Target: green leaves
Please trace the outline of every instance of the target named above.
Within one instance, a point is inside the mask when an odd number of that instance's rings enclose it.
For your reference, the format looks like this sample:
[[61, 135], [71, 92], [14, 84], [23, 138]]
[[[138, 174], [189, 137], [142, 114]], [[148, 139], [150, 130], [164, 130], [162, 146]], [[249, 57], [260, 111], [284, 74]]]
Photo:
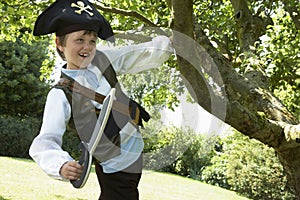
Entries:
[[183, 93], [185, 88], [179, 73], [175, 69], [165, 65], [160, 68], [147, 71], [134, 75], [129, 75], [123, 76], [120, 80], [124, 87], [126, 92], [131, 95], [132, 98], [142, 103], [150, 110], [153, 106], [166, 107], [170, 109], [174, 109], [179, 103], [178, 97]]
[[205, 168], [203, 172], [203, 178], [206, 182], [232, 190], [252, 199], [270, 199], [274, 200], [287, 199], [294, 199], [294, 196], [287, 186], [287, 178], [284, 173], [283, 168], [280, 163], [278, 158], [272, 148], [268, 147], [257, 141], [249, 138], [239, 133], [235, 133], [224, 140], [223, 147], [223, 151], [212, 159], [212, 165]]
[[[39, 80], [40, 74], [39, 70], [47, 54], [46, 51], [45, 43], [33, 43], [29, 45], [23, 42], [19, 39], [16, 39], [16, 42], [6, 41], [1, 42], [0, 49], [0, 95], [0, 105], [1, 115], [20, 116], [38, 116], [42, 114], [43, 107], [46, 95], [49, 88], [47, 85]], [[32, 51], [36, 52], [36, 56], [30, 56]]]
[[291, 111], [300, 117], [300, 110], [299, 103], [300, 105], [299, 90], [300, 74], [299, 70], [300, 66], [300, 59], [299, 55], [300, 49], [299, 42], [300, 44], [300, 31], [296, 29], [289, 15], [282, 9], [278, 9], [276, 13], [273, 18], [274, 24], [273, 26], [269, 26], [269, 28], [265, 36], [261, 39], [261, 43], [257, 50], [260, 55], [261, 62], [264, 62], [265, 70], [268, 76], [270, 84], [270, 88], [274, 93], [278, 97], [282, 100], [289, 109]]
[[51, 0], [46, 2], [29, 1], [20, 0], [12, 1], [2, 1], [0, 3], [1, 10], [0, 17], [1, 21], [0, 26], [0, 37], [1, 41], [4, 40], [11, 41], [15, 42], [17, 37], [25, 41], [30, 43], [34, 38], [32, 34], [33, 27], [36, 19], [41, 10], [45, 8], [45, 6], [50, 4], [50, 3], [55, 1]]
[[[269, 26], [265, 36], [266, 40], [261, 39], [254, 48], [258, 56], [251, 59], [258, 62], [267, 74], [270, 82], [270, 88], [284, 101], [291, 111], [298, 113], [300, 112], [298, 106], [300, 101], [297, 92], [297, 88], [299, 88], [299, 47], [300, 35], [289, 15], [284, 9], [284, 4], [279, 2], [267, 1], [251, 1], [249, 3], [249, 9], [253, 14], [261, 17], [268, 16], [272, 16], [274, 22], [274, 26]], [[194, 1], [194, 31], [201, 27], [210, 40], [221, 54], [225, 55], [228, 59], [239, 71], [243, 71], [244, 68], [239, 61], [243, 56], [240, 52], [240, 48], [237, 36], [235, 16], [231, 1], [227, 0], [215, 0], [213, 1]], [[133, 30], [140, 30], [149, 26], [132, 14], [135, 13], [142, 16], [156, 25], [162, 28], [168, 27], [172, 19], [171, 13], [166, 0], [161, 1], [153, 0], [148, 1], [136, 0], [104, 0], [95, 2], [101, 5], [125, 11], [121, 14], [115, 13], [102, 12], [108, 19], [112, 25], [115, 32]], [[52, 3], [55, 0], [41, 1], [26, 1], [22, 0], [10, 1], [0, 0], [0, 6], [2, 10], [0, 14], [1, 21], [0, 26], [0, 41], [8, 41], [17, 42], [18, 39], [29, 44], [36, 40], [42, 41], [43, 37], [33, 37], [32, 32], [35, 21], [39, 13]], [[156, 104], [160, 104], [165, 107], [172, 108], [178, 104], [177, 96], [184, 88], [178, 73], [170, 79], [172, 71], [166, 72], [171, 69], [166, 67], [163, 75], [159, 70], [150, 72], [157, 75], [144, 74], [131, 78], [125, 77], [129, 81], [124, 80], [124, 85], [129, 84], [134, 78], [138, 84], [127, 90], [137, 99], [145, 98], [145, 104], [149, 107]], [[23, 55], [22, 59], [12, 58], [9, 63], [5, 61], [5, 67], [12, 66], [11, 70], [15, 73], [24, 73], [24, 68], [21, 63], [37, 64], [33, 57], [38, 57], [39, 52], [34, 50]], [[42, 72], [46, 75], [40, 79], [49, 81], [50, 71], [48, 67], [42, 67]], [[48, 66], [51, 62], [51, 52], [43, 62], [43, 66]], [[286, 95], [283, 91], [287, 89], [294, 95]], [[156, 96], [156, 101], [151, 100], [151, 96]], [[299, 3], [290, 4], [299, 6]], [[13, 86], [17, 83], [9, 83]], [[170, 64], [174, 66], [177, 64]]]
[[[170, 18], [170, 12], [165, 1], [160, 1], [152, 0], [148, 1], [136, 0], [135, 1], [127, 0], [120, 1], [116, 0], [106, 0], [101, 3], [109, 7], [124, 10], [128, 12], [128, 16], [122, 15], [117, 15], [113, 14], [109, 16], [111, 22], [113, 26], [114, 30], [124, 31], [127, 30], [135, 30], [139, 28], [148, 26], [133, 16], [131, 12], [135, 12], [141, 15], [160, 27], [168, 27], [168, 22]], [[107, 13], [102, 13], [106, 16], [110, 15]]]

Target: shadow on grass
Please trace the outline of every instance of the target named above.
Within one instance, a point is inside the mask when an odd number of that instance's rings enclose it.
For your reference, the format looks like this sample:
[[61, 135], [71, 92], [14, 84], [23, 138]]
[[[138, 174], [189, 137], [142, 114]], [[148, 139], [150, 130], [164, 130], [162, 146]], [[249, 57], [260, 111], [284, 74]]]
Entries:
[[0, 195], [0, 200], [11, 200], [6, 198], [5, 198], [1, 196]]
[[9, 159], [23, 162], [30, 163], [35, 162], [30, 158], [26, 158], [12, 157], [7, 156], [6, 158]]
[[[71, 199], [68, 198], [64, 196], [60, 195], [55, 195], [56, 198], [54, 199], [60, 199], [67, 200], [71, 200]], [[72, 200], [83, 200], [87, 200], [88, 199], [76, 198], [77, 199], [72, 198]], [[0, 199], [1, 200], [1, 196]]]

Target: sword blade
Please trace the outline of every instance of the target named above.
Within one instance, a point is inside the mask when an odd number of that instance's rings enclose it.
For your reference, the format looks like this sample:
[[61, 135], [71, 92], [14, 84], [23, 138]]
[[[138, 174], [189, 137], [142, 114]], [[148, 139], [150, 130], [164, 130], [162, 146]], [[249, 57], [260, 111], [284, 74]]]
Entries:
[[102, 136], [108, 120], [109, 116], [111, 112], [112, 107], [115, 96], [115, 88], [112, 88], [109, 94], [110, 95], [107, 95], [103, 102], [103, 105], [96, 123], [93, 133], [90, 140], [87, 145], [88, 145], [87, 149], [92, 156]]

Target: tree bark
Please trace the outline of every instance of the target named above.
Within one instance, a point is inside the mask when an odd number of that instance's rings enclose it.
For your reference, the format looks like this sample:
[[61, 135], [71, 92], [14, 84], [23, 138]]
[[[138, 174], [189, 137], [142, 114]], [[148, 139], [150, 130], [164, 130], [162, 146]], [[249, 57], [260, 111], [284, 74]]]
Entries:
[[[286, 108], [268, 89], [267, 85], [264, 84], [264, 76], [259, 70], [254, 70], [242, 76], [235, 71], [231, 63], [214, 48], [204, 33], [200, 26], [194, 25], [192, 17], [193, 9], [193, 0], [171, 0], [174, 17], [174, 44], [178, 58], [178, 62], [180, 73], [184, 76], [188, 90], [198, 104], [212, 114], [233, 127], [245, 135], [258, 140], [269, 146], [274, 148], [288, 176], [290, 185], [294, 188], [298, 199], [300, 199], [300, 155], [300, 138], [299, 121]], [[262, 34], [267, 23], [254, 19], [247, 7], [247, 2], [242, 0], [232, 0], [232, 4], [236, 12], [238, 35], [241, 47], [245, 51], [249, 51], [251, 46], [258, 38]], [[196, 44], [187, 40], [182, 41], [183, 36], [180, 34], [183, 34], [191, 39], [196, 41]], [[187, 50], [190, 54], [190, 56], [181, 57]], [[198, 43], [203, 49], [199, 50]], [[221, 77], [215, 75], [220, 73]], [[217, 85], [218, 90], [213, 86]]]

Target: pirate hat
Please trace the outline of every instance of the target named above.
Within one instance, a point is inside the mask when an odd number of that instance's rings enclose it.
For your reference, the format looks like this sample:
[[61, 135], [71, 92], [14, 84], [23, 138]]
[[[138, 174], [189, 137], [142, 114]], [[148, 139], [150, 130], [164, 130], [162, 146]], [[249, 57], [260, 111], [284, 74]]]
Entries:
[[88, 0], [57, 0], [44, 11], [39, 15], [35, 23], [33, 34], [34, 36], [45, 35], [51, 33], [55, 33], [59, 36], [65, 35], [65, 34], [81, 30], [91, 30], [96, 32], [99, 38], [113, 42], [114, 40], [112, 28], [108, 22], [97, 10]]

